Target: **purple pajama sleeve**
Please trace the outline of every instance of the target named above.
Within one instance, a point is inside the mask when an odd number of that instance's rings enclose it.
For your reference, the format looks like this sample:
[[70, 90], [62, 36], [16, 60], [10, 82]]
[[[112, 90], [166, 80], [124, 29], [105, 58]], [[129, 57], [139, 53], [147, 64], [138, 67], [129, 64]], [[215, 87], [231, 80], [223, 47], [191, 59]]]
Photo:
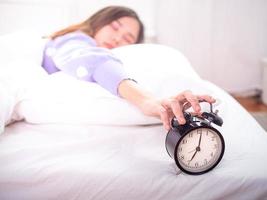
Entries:
[[97, 83], [115, 95], [118, 95], [117, 89], [120, 82], [125, 79], [130, 78], [126, 72], [123, 67], [122, 62], [113, 55], [111, 51], [105, 48], [97, 47], [96, 42], [89, 36], [81, 32], [73, 32], [56, 38], [56, 39], [48, 41], [45, 47], [43, 57], [42, 67], [50, 74], [54, 73], [58, 71], [62, 71], [81, 80]]

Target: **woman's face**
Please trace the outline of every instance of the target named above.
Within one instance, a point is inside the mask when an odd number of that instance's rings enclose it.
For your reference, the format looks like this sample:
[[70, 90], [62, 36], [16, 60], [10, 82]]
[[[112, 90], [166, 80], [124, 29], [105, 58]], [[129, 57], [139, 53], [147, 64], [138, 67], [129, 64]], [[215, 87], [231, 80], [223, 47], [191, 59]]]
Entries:
[[122, 46], [136, 43], [138, 37], [139, 29], [139, 24], [137, 20], [133, 18], [129, 17], [123, 17], [118, 19], [111, 22], [111, 23], [104, 26], [95, 33], [94, 39], [95, 39], [98, 46], [107, 48], [111, 49], [113, 48]]

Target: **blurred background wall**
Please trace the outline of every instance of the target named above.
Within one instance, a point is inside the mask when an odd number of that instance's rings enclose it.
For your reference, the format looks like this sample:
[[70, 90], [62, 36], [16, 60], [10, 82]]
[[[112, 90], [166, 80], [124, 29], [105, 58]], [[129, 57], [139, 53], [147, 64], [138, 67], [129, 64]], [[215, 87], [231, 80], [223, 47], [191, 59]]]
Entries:
[[0, 34], [6, 34], [20, 29], [29, 28], [37, 29], [46, 35], [70, 24], [79, 22], [85, 19], [102, 7], [109, 5], [122, 5], [130, 7], [137, 11], [146, 26], [146, 42], [153, 42], [171, 46], [181, 51], [189, 60], [200, 76], [214, 83], [229, 92], [243, 94], [254, 94], [266, 87], [263, 84], [263, 66], [262, 59], [267, 57], [267, 0], [147, 0], [57, 0], [0, 0]]

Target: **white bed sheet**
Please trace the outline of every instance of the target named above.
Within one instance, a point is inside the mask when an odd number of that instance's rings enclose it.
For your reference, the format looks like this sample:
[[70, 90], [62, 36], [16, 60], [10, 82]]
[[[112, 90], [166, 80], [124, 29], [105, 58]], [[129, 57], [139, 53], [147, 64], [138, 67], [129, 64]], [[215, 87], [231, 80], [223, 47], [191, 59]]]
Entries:
[[165, 149], [165, 140], [166, 132], [161, 125], [134, 126], [110, 126], [49, 124], [37, 125], [21, 122], [8, 126], [5, 132], [0, 137], [0, 200], [12, 199], [27, 200], [46, 199], [137, 199], [141, 200], [154, 199], [179, 199], [183, 200], [200, 199], [240, 199], [244, 200], [259, 199], [267, 199], [267, 155], [267, 134], [258, 124], [235, 100], [222, 90], [207, 81], [206, 86], [211, 90], [216, 92], [217, 96], [224, 101], [218, 107], [225, 124], [219, 129], [225, 138], [226, 146], [225, 154], [220, 164], [213, 170], [206, 174], [198, 176], [191, 176], [180, 172], [175, 165], [173, 160], [169, 157]]

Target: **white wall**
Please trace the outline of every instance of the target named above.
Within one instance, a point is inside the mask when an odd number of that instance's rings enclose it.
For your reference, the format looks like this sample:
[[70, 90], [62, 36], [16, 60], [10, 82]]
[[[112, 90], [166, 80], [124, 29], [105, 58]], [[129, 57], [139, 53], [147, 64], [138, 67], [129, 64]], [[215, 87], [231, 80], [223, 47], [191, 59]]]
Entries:
[[77, 23], [86, 19], [96, 11], [103, 7], [110, 5], [122, 5], [130, 7], [137, 11], [145, 25], [147, 34], [147, 40], [153, 40], [155, 36], [155, 4], [153, 0], [100, 0], [97, 1], [93, 0], [26, 0], [0, 0], [0, 34], [4, 34], [24, 28], [34, 28], [48, 34], [73, 23]]
[[262, 87], [262, 70], [261, 59], [267, 56], [267, 0], [170, 0], [159, 0], [157, 11], [157, 26], [158, 42], [165, 44], [170, 45], [180, 50], [188, 57], [192, 64], [202, 77], [207, 79], [215, 83], [230, 92], [240, 92]]
[[50, 0], [0, 0], [0, 34], [5, 34], [21, 29], [33, 28], [41, 31], [50, 33], [50, 31], [54, 30], [67, 25], [70, 19], [69, 14], [70, 1], [66, 0], [65, 1], [61, 0], [56, 1]]

